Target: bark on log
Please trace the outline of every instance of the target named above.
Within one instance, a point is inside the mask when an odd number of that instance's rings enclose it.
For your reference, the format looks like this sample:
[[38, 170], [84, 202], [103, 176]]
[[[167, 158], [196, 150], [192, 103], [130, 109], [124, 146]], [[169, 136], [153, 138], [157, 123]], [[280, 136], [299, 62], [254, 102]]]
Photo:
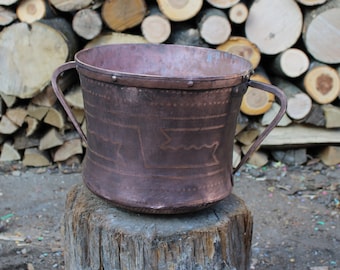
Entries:
[[162, 43], [166, 41], [170, 36], [171, 32], [171, 24], [169, 20], [160, 11], [157, 7], [151, 7], [148, 16], [146, 16], [143, 20], [141, 24], [141, 30], [143, 35], [146, 39], [148, 41], [151, 43]]
[[179, 22], [181, 21], [185, 21], [190, 19], [197, 15], [201, 9], [203, 4], [203, 0], [188, 0], [184, 1], [170, 0], [157, 0], [158, 6], [164, 15], [172, 21]]
[[173, 31], [172, 31], [169, 39], [170, 43], [181, 45], [195, 46], [202, 47], [209, 47], [209, 46], [201, 37], [197, 28], [194, 28], [189, 25], [185, 24], [181, 24], [183, 25], [178, 25], [174, 27]]
[[291, 47], [296, 43], [300, 36], [303, 22], [303, 15], [297, 3], [293, 0], [262, 0], [258, 1], [254, 1], [251, 7], [250, 6], [248, 17], [245, 26], [246, 37], [258, 46], [262, 53], [270, 55], [275, 55]]
[[216, 9], [211, 8], [209, 9], [205, 9], [199, 14], [198, 19], [198, 28], [201, 38], [211, 45], [218, 45], [226, 42], [230, 35], [232, 30], [230, 23], [227, 16], [222, 10]]
[[82, 184], [78, 184], [71, 189], [67, 196], [64, 220], [65, 256], [65, 270], [114, 269], [141, 269], [145, 270], [158, 269], [235, 269], [242, 270], [249, 269], [252, 229], [252, 216], [241, 199], [232, 194], [218, 204], [200, 212], [183, 215], [158, 216], [138, 214], [120, 210], [94, 195]]
[[340, 0], [331, 0], [315, 9], [306, 9], [304, 16], [304, 25], [302, 35], [305, 45], [309, 53], [318, 61], [329, 64], [333, 64], [340, 63]]
[[231, 36], [226, 42], [216, 47], [217, 50], [225, 51], [239, 56], [242, 57], [251, 62], [253, 69], [257, 68], [260, 62], [261, 58], [261, 54], [259, 48], [253, 43], [244, 37], [240, 36]]
[[147, 11], [147, 7], [144, 0], [118, 0], [116, 1], [106, 0], [103, 5], [101, 11], [101, 16], [103, 20], [109, 28], [115, 31], [120, 32], [138, 25], [141, 23], [145, 16]]

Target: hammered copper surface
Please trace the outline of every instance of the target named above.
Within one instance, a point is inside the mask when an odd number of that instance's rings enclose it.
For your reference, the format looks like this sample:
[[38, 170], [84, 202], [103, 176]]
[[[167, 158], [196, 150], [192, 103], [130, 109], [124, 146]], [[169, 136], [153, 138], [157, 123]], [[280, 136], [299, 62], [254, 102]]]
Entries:
[[[266, 130], [240, 164], [241, 166], [283, 115], [286, 101], [279, 89], [248, 80], [252, 70], [249, 62], [237, 56], [211, 49], [173, 45], [127, 44], [96, 47], [78, 52], [74, 62], [66, 63], [57, 70], [52, 79], [53, 87], [60, 101], [80, 134], [87, 143], [87, 149], [83, 169], [83, 179], [88, 188], [97, 195], [110, 201], [118, 206], [136, 211], [152, 213], [177, 213], [197, 210], [208, 206], [228, 196], [232, 188], [232, 152], [236, 122], [242, 97], [250, 83], [277, 95], [282, 106], [281, 110], [270, 128]], [[56, 83], [59, 74], [71, 68], [77, 68], [83, 92], [87, 128], [85, 137], [71, 113]]]

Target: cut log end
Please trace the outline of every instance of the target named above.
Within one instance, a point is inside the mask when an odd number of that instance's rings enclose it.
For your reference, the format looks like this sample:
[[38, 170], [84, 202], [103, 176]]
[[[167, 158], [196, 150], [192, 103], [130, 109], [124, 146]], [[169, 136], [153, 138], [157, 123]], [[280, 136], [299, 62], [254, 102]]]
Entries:
[[158, 5], [163, 14], [172, 21], [178, 22], [183, 21], [189, 20], [190, 19], [197, 15], [201, 9], [203, 4], [203, 0], [188, 0], [184, 1], [170, 0], [157, 0]]
[[141, 24], [141, 29], [144, 37], [151, 43], [162, 43], [166, 41], [169, 37], [171, 33], [171, 25], [168, 19], [163, 17], [163, 16], [157, 14], [146, 17]]
[[288, 77], [292, 78], [296, 78], [298, 77], [307, 71], [310, 63], [308, 56], [302, 50], [294, 48], [290, 48], [282, 53], [279, 63], [280, 68], [282, 71], [282, 73]]
[[[243, 97], [240, 109], [242, 113], [246, 114], [247, 115], [261, 115], [268, 111], [271, 107], [275, 99], [275, 96], [271, 93], [260, 90], [252, 87], [248, 87], [247, 91]], [[250, 78], [256, 81], [258, 81], [266, 83], [270, 83], [270, 81], [265, 77], [260, 74], [255, 74]]]
[[23, 22], [30, 23], [37, 21], [45, 17], [46, 11], [46, 4], [44, 0], [23, 0], [25, 1], [21, 1], [16, 11], [18, 19]]
[[243, 3], [238, 3], [236, 4], [230, 8], [229, 13], [229, 17], [230, 21], [236, 24], [241, 24], [245, 22], [248, 16], [248, 7]]
[[223, 43], [228, 39], [231, 33], [231, 26], [227, 18], [222, 16], [216, 15], [212, 15], [207, 18], [200, 25], [200, 34], [203, 39], [208, 43], [214, 45], [222, 44]]
[[340, 90], [340, 79], [339, 75], [336, 70], [330, 67], [331, 66], [318, 66], [312, 69], [308, 72], [304, 78], [304, 86], [307, 93], [311, 96], [313, 100], [320, 104], [327, 104], [332, 102], [338, 98]]
[[246, 60], [250, 61], [254, 70], [259, 64], [261, 59], [261, 55], [260, 51], [256, 45], [247, 39], [243, 37], [239, 36], [231, 36], [226, 42], [218, 46], [217, 47], [218, 50], [229, 52], [229, 53], [234, 54], [246, 59]]

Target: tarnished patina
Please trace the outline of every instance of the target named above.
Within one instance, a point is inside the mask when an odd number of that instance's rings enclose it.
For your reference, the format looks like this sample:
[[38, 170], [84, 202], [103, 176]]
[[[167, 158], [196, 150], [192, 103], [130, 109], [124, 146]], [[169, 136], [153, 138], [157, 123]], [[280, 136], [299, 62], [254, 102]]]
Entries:
[[[78, 131], [87, 145], [83, 166], [83, 181], [92, 192], [118, 206], [135, 211], [150, 213], [181, 213], [201, 209], [219, 201], [230, 194], [232, 187], [232, 159], [234, 135], [242, 98], [249, 85], [275, 94], [281, 106], [281, 110], [271, 124], [258, 138], [249, 151], [243, 158], [237, 169], [243, 164], [283, 116], [286, 106], [286, 99], [282, 92], [274, 86], [249, 80], [252, 70], [251, 64], [243, 58], [213, 49], [174, 45], [130, 44], [119, 44], [95, 47], [77, 52], [74, 61], [66, 63], [57, 69], [53, 75], [52, 82], [55, 93]], [[78, 72], [83, 93], [87, 128], [85, 135], [77, 123], [57, 84], [57, 78], [62, 72], [75, 67]]]

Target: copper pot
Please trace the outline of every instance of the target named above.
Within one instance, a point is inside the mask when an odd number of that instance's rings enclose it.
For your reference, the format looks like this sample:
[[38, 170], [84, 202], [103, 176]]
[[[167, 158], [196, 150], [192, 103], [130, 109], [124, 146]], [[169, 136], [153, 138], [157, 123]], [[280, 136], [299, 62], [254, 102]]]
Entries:
[[[237, 117], [239, 113], [241, 100], [248, 86], [255, 87], [273, 93], [281, 105], [281, 109], [273, 121], [259, 137], [242, 160], [236, 170], [243, 164], [284, 115], [286, 107], [286, 99], [281, 90], [274, 86], [252, 81], [249, 78], [252, 73], [252, 65], [244, 59], [228, 53], [212, 49], [174, 45], [128, 44], [116, 44], [96, 47], [79, 51], [75, 56], [75, 61], [65, 63], [54, 72], [52, 80], [53, 89], [75, 127], [87, 145], [82, 174], [84, 183], [94, 193], [120, 207], [140, 212], [157, 213], [177, 213], [193, 211], [206, 207], [223, 199], [231, 193], [233, 176], [232, 161], [233, 143]], [[84, 100], [85, 114], [87, 125], [86, 136], [82, 131], [66, 102], [57, 84], [58, 77], [62, 72], [74, 68], [78, 71]]]

